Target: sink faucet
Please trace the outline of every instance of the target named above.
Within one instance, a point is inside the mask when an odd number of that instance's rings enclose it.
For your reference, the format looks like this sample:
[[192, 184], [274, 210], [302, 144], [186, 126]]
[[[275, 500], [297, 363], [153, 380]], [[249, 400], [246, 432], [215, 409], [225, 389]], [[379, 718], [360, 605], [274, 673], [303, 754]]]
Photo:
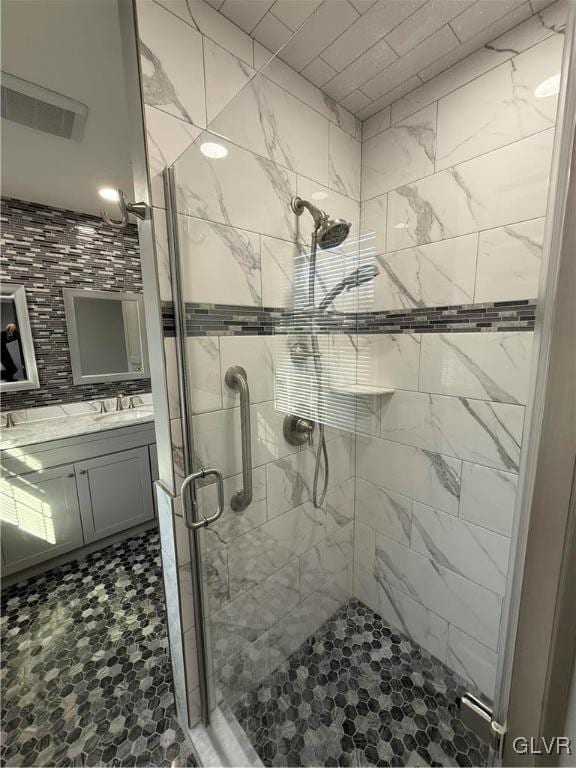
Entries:
[[116, 411], [120, 411], [124, 410], [123, 397], [125, 396], [121, 393], [117, 395], [116, 402]]
[[131, 396], [129, 399], [129, 409], [133, 409], [138, 406], [142, 404], [142, 400], [141, 400], [140, 396], [136, 395], [135, 396]]
[[5, 427], [6, 429], [11, 428], [15, 426], [14, 416], [12, 412], [7, 412], [5, 415], [6, 420]]

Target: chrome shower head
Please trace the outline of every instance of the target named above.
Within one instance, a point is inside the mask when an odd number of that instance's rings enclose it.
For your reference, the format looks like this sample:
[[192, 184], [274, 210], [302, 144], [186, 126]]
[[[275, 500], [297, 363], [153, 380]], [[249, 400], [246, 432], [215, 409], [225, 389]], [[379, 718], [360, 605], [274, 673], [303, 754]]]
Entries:
[[304, 208], [308, 210], [314, 219], [316, 241], [319, 247], [324, 250], [337, 247], [342, 244], [347, 237], [351, 228], [351, 224], [342, 219], [331, 219], [326, 212], [322, 211], [308, 201], [297, 196], [292, 198], [291, 203], [291, 207], [294, 213], [299, 216], [303, 214]]

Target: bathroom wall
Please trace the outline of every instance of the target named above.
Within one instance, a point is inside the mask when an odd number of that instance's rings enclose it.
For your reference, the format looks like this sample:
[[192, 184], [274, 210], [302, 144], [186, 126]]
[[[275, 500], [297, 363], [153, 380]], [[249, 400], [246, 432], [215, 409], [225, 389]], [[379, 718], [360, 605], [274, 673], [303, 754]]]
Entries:
[[[239, 416], [237, 395], [229, 390], [222, 379], [229, 364], [245, 365], [251, 387], [254, 469], [254, 501], [245, 513], [235, 513], [227, 506], [217, 527], [203, 536], [204, 566], [207, 571], [210, 644], [217, 680], [231, 696], [257, 674], [261, 676], [301, 642], [351, 592], [352, 526], [352, 438], [332, 431], [329, 448], [334, 469], [327, 505], [317, 511], [310, 502], [314, 451], [290, 447], [281, 436], [282, 414], [274, 410], [274, 355], [285, 340], [272, 334], [274, 314], [292, 302], [292, 259], [309, 237], [310, 221], [303, 222], [302, 236], [288, 206], [291, 195], [321, 193], [324, 204], [358, 223], [360, 182], [360, 124], [347, 112], [278, 60], [225, 110], [237, 92], [268, 60], [271, 54], [202, 0], [187, 5], [175, 0], [139, 0], [137, 10], [159, 290], [164, 309], [166, 392], [170, 410], [174, 474], [160, 478], [168, 489], [178, 492], [183, 466], [172, 299], [161, 171], [182, 155], [206, 125], [231, 139], [226, 160], [209, 162], [194, 148], [177, 164], [180, 197], [187, 203], [179, 206], [189, 336], [196, 464], [214, 464], [224, 471], [226, 498], [240, 485]], [[162, 498], [160, 521], [169, 624], [178, 711], [183, 719], [187, 699], [190, 726], [197, 722], [199, 710], [189, 538], [181, 516], [181, 500], [177, 495], [171, 516], [168, 497]], [[203, 492], [203, 509], [211, 512], [213, 504], [209, 489]]]
[[374, 231], [380, 275], [375, 284], [374, 307], [376, 320], [358, 346], [372, 350], [365, 379], [396, 390], [380, 398], [356, 443], [355, 540], [354, 593], [476, 686], [487, 698], [493, 697], [503, 598], [505, 590], [513, 511], [529, 382], [534, 308], [540, 263], [556, 105], [549, 79], [560, 73], [565, 5], [558, 2], [363, 123], [362, 164], [362, 231]]
[[2, 393], [3, 408], [11, 410], [63, 404], [113, 397], [118, 393], [129, 395], [151, 391], [149, 379], [82, 385], [73, 384], [62, 289], [69, 288], [142, 293], [142, 280], [137, 228], [131, 224], [125, 231], [117, 232], [96, 217], [4, 197], [1, 202], [1, 216], [2, 232], [0, 238], [3, 256], [0, 277], [2, 281], [25, 286], [40, 389]]

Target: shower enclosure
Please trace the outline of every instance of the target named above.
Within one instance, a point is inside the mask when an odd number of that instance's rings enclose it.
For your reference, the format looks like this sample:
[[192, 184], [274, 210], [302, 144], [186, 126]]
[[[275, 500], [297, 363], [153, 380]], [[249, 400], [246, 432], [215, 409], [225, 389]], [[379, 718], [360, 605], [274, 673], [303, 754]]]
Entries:
[[498, 694], [497, 672], [504, 645], [516, 526], [513, 513], [530, 395], [531, 354], [556, 114], [556, 91], [540, 99], [537, 86], [561, 72], [564, 22], [525, 28], [533, 16], [510, 31], [502, 64], [470, 75], [459, 61], [449, 70], [452, 81], [428, 89], [419, 81], [388, 108], [361, 123], [346, 110], [297, 81], [283, 62], [271, 57], [164, 174], [173, 301], [163, 303], [164, 334], [173, 346], [179, 377], [179, 404], [171, 411], [179, 534], [188, 546], [188, 621], [183, 635], [185, 692], [191, 725], [222, 727], [248, 763], [271, 765], [484, 765], [494, 758], [488, 742], [459, 702], [465, 694], [489, 710]]

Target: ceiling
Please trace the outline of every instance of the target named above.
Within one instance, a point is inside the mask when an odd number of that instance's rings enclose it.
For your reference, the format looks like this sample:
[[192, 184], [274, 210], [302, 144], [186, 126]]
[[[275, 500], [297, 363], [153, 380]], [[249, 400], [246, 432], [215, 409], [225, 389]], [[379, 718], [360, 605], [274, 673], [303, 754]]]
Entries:
[[[271, 51], [279, 50], [279, 57], [339, 103], [364, 120], [540, 10], [554, 0], [208, 0], [210, 4]], [[305, 22], [303, 28], [293, 37], [293, 33]]]
[[2, 194], [30, 201], [97, 215], [102, 203], [96, 191], [101, 186], [121, 187], [132, 197], [132, 179], [128, 120], [117, 6], [116, 0], [2, 0], [2, 70], [81, 102], [89, 109], [84, 135], [80, 143], [60, 138], [2, 119]]

